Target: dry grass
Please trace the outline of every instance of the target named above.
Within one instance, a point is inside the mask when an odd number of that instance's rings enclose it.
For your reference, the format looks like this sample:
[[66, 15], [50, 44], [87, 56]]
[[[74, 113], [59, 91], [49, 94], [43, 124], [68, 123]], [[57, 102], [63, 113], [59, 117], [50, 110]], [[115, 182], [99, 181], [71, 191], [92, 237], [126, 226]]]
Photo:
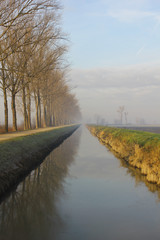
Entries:
[[0, 134], [0, 142], [3, 141], [9, 140], [15, 138], [24, 136], [36, 134], [42, 132], [46, 132], [51, 131], [55, 129], [60, 129], [64, 127], [70, 126], [74, 126], [72, 125], [64, 125], [66, 126], [51, 127], [45, 128], [41, 128], [30, 130], [13, 132], [2, 134]]
[[141, 169], [141, 173], [147, 175], [147, 180], [151, 182], [156, 183], [160, 186], [160, 134], [145, 132], [141, 131], [137, 131], [125, 129], [105, 127], [99, 126], [88, 126], [89, 130], [96, 136], [101, 140], [101, 142], [107, 146], [111, 147], [114, 151], [118, 153], [120, 157], [124, 159], [131, 165], [140, 169]]
[[[5, 128], [2, 124], [0, 127], [0, 134], [8, 134], [5, 132]], [[19, 125], [21, 126], [18, 126], [18, 131], [23, 131], [24, 130], [24, 126], [23, 125]], [[10, 125], [8, 128], [8, 132], [11, 133], [16, 131], [13, 131], [13, 129]]]

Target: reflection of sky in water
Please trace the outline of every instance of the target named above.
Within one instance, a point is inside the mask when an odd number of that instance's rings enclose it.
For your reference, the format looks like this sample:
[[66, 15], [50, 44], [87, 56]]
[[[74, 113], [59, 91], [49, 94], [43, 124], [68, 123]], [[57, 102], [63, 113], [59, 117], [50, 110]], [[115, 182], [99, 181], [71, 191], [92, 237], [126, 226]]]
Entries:
[[[71, 176], [79, 177], [83, 177], [90, 178], [88, 177], [99, 179], [103, 179], [115, 181], [115, 177], [119, 179], [119, 181], [123, 181], [124, 169], [120, 168], [120, 163], [107, 148], [99, 143], [98, 139], [89, 134], [88, 130], [84, 130], [83, 135], [81, 139], [81, 144], [80, 144], [78, 153], [76, 158], [76, 162], [71, 166], [70, 171]], [[123, 173], [122, 175], [120, 174]]]
[[62, 234], [60, 239], [90, 239], [95, 240], [102, 239], [111, 239], [116, 240], [123, 239], [158, 239], [159, 234], [160, 232], [159, 227], [160, 213], [159, 204], [156, 204], [156, 198], [157, 196], [147, 190], [143, 183], [135, 187], [135, 179], [131, 177], [127, 172], [127, 168], [122, 168], [120, 161], [115, 158], [103, 145], [99, 144], [98, 140], [90, 135], [87, 130], [84, 130], [81, 138], [81, 142], [76, 160], [71, 166], [69, 171], [70, 175], [66, 180], [65, 187], [67, 194], [65, 198], [59, 203], [59, 210], [68, 225], [67, 234]]
[[153, 239], [158, 240], [160, 233], [159, 225], [160, 219], [160, 206], [157, 200], [157, 192], [154, 194], [148, 190], [140, 175], [134, 169], [126, 168], [124, 163], [116, 158], [104, 146], [99, 143], [97, 139], [90, 134], [87, 129], [83, 129], [80, 139], [80, 129], [48, 156], [42, 165], [23, 181], [18, 188], [6, 201], [1, 204], [0, 209], [1, 218], [0, 227], [1, 232], [0, 239], [7, 240], [17, 240], [21, 239], [26, 240], [35, 240], [39, 239], [52, 240], [126, 240], [130, 239], [147, 240]]

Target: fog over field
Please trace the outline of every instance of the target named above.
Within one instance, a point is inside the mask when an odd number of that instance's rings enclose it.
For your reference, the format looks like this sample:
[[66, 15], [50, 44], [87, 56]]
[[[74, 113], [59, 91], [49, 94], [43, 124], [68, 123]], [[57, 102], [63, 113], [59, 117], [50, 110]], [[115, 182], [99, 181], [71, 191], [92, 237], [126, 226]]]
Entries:
[[140, 65], [135, 66], [121, 67], [117, 67], [97, 69], [90, 69], [86, 70], [82, 69], [76, 69], [72, 71], [72, 78], [76, 83], [77, 88], [75, 90], [80, 101], [83, 112], [84, 118], [85, 120], [89, 119], [94, 120], [95, 118], [95, 114], [97, 114], [104, 118], [110, 123], [114, 123], [115, 119], [119, 118], [117, 111], [119, 106], [123, 105], [128, 113], [128, 120], [132, 123], [136, 123], [136, 121], [144, 119], [146, 123], [151, 123], [153, 124], [160, 123], [160, 111], [158, 111], [160, 105], [159, 101], [160, 81], [160, 70], [158, 66]]

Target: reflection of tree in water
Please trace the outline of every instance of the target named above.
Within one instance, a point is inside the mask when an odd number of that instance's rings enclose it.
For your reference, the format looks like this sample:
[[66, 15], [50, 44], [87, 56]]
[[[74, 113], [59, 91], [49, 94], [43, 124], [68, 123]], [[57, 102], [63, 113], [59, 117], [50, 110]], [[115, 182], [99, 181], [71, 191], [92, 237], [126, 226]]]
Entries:
[[10, 197], [3, 202], [0, 207], [0, 239], [7, 240], [13, 239], [16, 240], [48, 239], [53, 239], [59, 232], [64, 230], [65, 226], [63, 221], [60, 216], [56, 205], [59, 198], [63, 196], [64, 192], [63, 186], [64, 180], [68, 173], [68, 169], [70, 165], [74, 160], [79, 144], [79, 140], [80, 130], [79, 130], [74, 134], [61, 145], [51, 153], [39, 167], [35, 170], [18, 186], [17, 190], [11, 193]]
[[[157, 193], [158, 199], [159, 202], [160, 200], [160, 186], [159, 188], [156, 184], [148, 182], [146, 176], [141, 173], [140, 169], [134, 167], [128, 164], [127, 161], [124, 160], [120, 158], [119, 154], [112, 150], [112, 148], [108, 147], [107, 147], [113, 154], [114, 156], [120, 160], [120, 163], [122, 167], [127, 168], [127, 174], [128, 174], [135, 179], [135, 185], [136, 187], [142, 183], [146, 183], [145, 184], [149, 190], [150, 191], [154, 193]], [[103, 146], [105, 144], [101, 141], [100, 141]]]

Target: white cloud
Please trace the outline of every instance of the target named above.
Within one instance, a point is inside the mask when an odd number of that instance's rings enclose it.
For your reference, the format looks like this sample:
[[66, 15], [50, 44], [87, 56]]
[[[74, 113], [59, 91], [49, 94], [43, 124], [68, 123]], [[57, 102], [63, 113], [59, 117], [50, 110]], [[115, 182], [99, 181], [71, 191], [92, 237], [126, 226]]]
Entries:
[[137, 56], [141, 54], [142, 51], [143, 53], [143, 51], [147, 45], [145, 44], [139, 49], [138, 50], [136, 54]]
[[120, 9], [116, 10], [109, 10], [107, 13], [107, 15], [113, 18], [115, 18], [120, 21], [130, 22], [140, 20], [146, 18], [150, 18], [159, 19], [160, 15], [159, 13], [152, 12], [148, 11], [132, 10], [128, 9]]
[[134, 8], [139, 8], [139, 9], [144, 7], [148, 7], [149, 6], [151, 1], [152, 1], [152, 2], [156, 0], [101, 0], [102, 3], [107, 5], [108, 6], [116, 8], [116, 7], [119, 8], [123, 6], [125, 6], [125, 7], [133, 9]]
[[[122, 1], [116, 0], [101, 0], [101, 2], [103, 6], [103, 11], [101, 7], [99, 14], [98, 12], [94, 15], [103, 16], [108, 16], [117, 19], [118, 21], [131, 22], [138, 21], [143, 19], [152, 18], [154, 21], [159, 22], [160, 22], [160, 11], [158, 11], [160, 4], [157, 0], [120, 0]], [[152, 5], [155, 6], [155, 9], [151, 8]]]

